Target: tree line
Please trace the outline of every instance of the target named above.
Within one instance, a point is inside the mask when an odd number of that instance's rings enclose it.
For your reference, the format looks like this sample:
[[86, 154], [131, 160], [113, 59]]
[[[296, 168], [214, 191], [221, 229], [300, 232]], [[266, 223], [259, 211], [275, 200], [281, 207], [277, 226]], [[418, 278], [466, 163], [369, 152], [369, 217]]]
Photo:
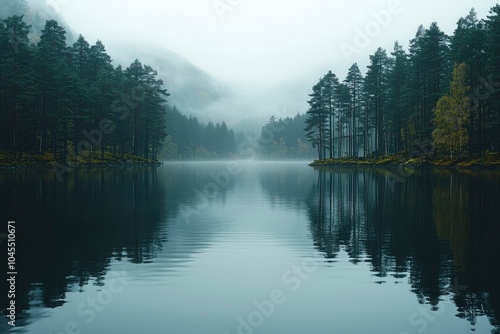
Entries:
[[298, 114], [293, 117], [287, 117], [278, 119], [274, 116], [271, 117], [267, 124], [263, 125], [258, 142], [259, 151], [260, 158], [279, 159], [309, 159], [313, 157], [313, 150], [307, 139], [303, 129], [306, 123], [306, 114]]
[[329, 71], [313, 86], [309, 101], [305, 131], [308, 139], [316, 149], [319, 159], [336, 158], [375, 158], [398, 153], [410, 154], [418, 150], [426, 155], [436, 154], [440, 156], [448, 155], [454, 158], [478, 157], [490, 152], [500, 152], [500, 4], [492, 7], [486, 19], [479, 20], [473, 8], [466, 17], [460, 19], [452, 36], [446, 35], [435, 22], [427, 29], [420, 25], [406, 52], [397, 41], [390, 55], [384, 48], [379, 48], [371, 55], [367, 73], [363, 75], [357, 63], [351, 66], [345, 79], [341, 82], [333, 72]]
[[54, 20], [47, 20], [37, 43], [31, 43], [28, 37], [31, 27], [25, 23], [22, 16], [12, 16], [0, 21], [0, 105], [0, 148], [11, 152], [12, 156], [19, 159], [27, 152], [43, 155], [47, 152], [53, 153], [55, 160], [66, 161], [76, 154], [87, 152], [91, 160], [93, 154], [104, 155], [105, 150], [114, 154], [131, 154], [146, 158], [156, 159], [161, 142], [166, 135], [165, 108], [165, 99], [169, 94], [154, 69], [136, 60], [125, 69], [120, 66], [115, 67], [103, 44], [99, 40], [91, 46], [82, 35], [71, 47], [66, 44], [66, 30]]
[[204, 124], [199, 121], [197, 117], [184, 115], [175, 107], [167, 106], [166, 121], [166, 128], [168, 135], [166, 139], [162, 153], [162, 157], [168, 159], [185, 159], [189, 160], [200, 159], [212, 159], [229, 158], [233, 156], [236, 150], [236, 137], [233, 130], [228, 128], [227, 124], [223, 121], [215, 124], [211, 122]]

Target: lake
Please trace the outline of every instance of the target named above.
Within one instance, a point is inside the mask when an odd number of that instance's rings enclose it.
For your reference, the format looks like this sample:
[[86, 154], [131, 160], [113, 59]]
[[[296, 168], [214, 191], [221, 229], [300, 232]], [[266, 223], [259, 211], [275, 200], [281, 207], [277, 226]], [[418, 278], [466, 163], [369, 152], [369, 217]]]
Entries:
[[[16, 327], [8, 326], [6, 316], [0, 323], [0, 333], [58, 334], [63, 333], [119, 333], [228, 334], [379, 333], [384, 334], [500, 332], [500, 260], [500, 172], [353, 168], [313, 169], [304, 162], [234, 162], [167, 163], [159, 167], [101, 169], [79, 169], [65, 175], [60, 182], [51, 170], [0, 170], [0, 209], [3, 227], [0, 233], [7, 233], [7, 220], [15, 220], [16, 232]], [[5, 297], [10, 287], [4, 278], [0, 284], [0, 293]], [[8, 300], [2, 296], [1, 306], [7, 316]], [[6, 237], [0, 247], [6, 255]], [[6, 256], [2, 254], [3, 268], [7, 268]]]

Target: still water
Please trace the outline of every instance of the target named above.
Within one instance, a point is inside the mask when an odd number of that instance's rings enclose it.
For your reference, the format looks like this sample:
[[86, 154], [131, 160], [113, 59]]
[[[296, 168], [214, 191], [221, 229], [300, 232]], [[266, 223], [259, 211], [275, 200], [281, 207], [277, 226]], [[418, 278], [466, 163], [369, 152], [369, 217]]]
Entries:
[[[496, 172], [459, 172], [424, 170], [411, 171], [337, 168], [329, 170], [315, 170], [303, 162], [282, 163], [244, 162], [204, 163], [168, 163], [158, 168], [81, 169], [65, 175], [61, 183], [51, 171], [0, 171], [0, 209], [3, 227], [10, 220], [16, 220], [16, 327], [8, 326], [6, 316], [0, 322], [0, 333], [67, 334], [90, 333], [255, 334], [353, 333], [390, 334], [437, 333], [499, 333], [500, 326], [500, 174]], [[6, 279], [0, 282], [1, 309], [8, 308]], [[2, 268], [7, 268], [5, 240], [2, 245]]]

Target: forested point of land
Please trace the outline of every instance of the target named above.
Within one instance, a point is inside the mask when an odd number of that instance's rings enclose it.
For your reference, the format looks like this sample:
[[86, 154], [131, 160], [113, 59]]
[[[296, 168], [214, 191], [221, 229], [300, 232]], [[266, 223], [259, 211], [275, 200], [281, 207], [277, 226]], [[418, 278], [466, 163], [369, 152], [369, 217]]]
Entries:
[[406, 52], [397, 41], [390, 55], [385, 49], [379, 48], [369, 57], [370, 61], [366, 74], [362, 74], [357, 62], [350, 67], [346, 79], [341, 82], [333, 72], [329, 71], [314, 85], [310, 97], [305, 130], [308, 138], [315, 148], [318, 160], [313, 165], [348, 164], [425, 163], [446, 166], [500, 165], [500, 5], [494, 5], [486, 19], [479, 20], [473, 8], [466, 17], [459, 19], [453, 35], [448, 36], [434, 22], [427, 29], [420, 25]]
[[[112, 66], [112, 60], [101, 41], [91, 45], [80, 35], [76, 42], [68, 46], [66, 30], [55, 20], [47, 20], [41, 32], [35, 34], [22, 15], [14, 15], [0, 21], [0, 166], [25, 165], [50, 165], [56, 162], [70, 165], [123, 164], [149, 164], [165, 158], [178, 159], [221, 158], [235, 151], [235, 135], [224, 122], [201, 124], [196, 117], [182, 115], [175, 107], [170, 107], [167, 102], [169, 94], [155, 69], [136, 60], [126, 68]], [[11, 1], [17, 11], [26, 12], [28, 8], [23, 1]]]
[[23, 161], [23, 154], [36, 155], [57, 161], [78, 162], [83, 156], [89, 163], [96, 159], [103, 159], [107, 153], [117, 156], [131, 155], [149, 161], [157, 160], [160, 144], [166, 135], [164, 106], [168, 93], [154, 69], [136, 60], [124, 70], [121, 66], [114, 67], [104, 45], [99, 41], [90, 46], [82, 35], [71, 47], [66, 45], [66, 30], [54, 20], [47, 20], [37, 43], [33, 43], [28, 36], [31, 26], [27, 25], [21, 16], [12, 16], [0, 21], [0, 118], [0, 148], [15, 160]]

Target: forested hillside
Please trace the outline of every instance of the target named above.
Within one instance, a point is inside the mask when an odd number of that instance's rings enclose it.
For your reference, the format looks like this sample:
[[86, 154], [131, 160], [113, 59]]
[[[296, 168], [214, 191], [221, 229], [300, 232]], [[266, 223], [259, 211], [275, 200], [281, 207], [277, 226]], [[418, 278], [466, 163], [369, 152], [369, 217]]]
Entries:
[[294, 117], [289, 117], [276, 119], [273, 115], [269, 121], [262, 129], [259, 140], [260, 154], [263, 158], [272, 159], [311, 159], [314, 155], [314, 151], [312, 147], [307, 141], [306, 135], [303, 130], [306, 124], [306, 114], [299, 114]]

